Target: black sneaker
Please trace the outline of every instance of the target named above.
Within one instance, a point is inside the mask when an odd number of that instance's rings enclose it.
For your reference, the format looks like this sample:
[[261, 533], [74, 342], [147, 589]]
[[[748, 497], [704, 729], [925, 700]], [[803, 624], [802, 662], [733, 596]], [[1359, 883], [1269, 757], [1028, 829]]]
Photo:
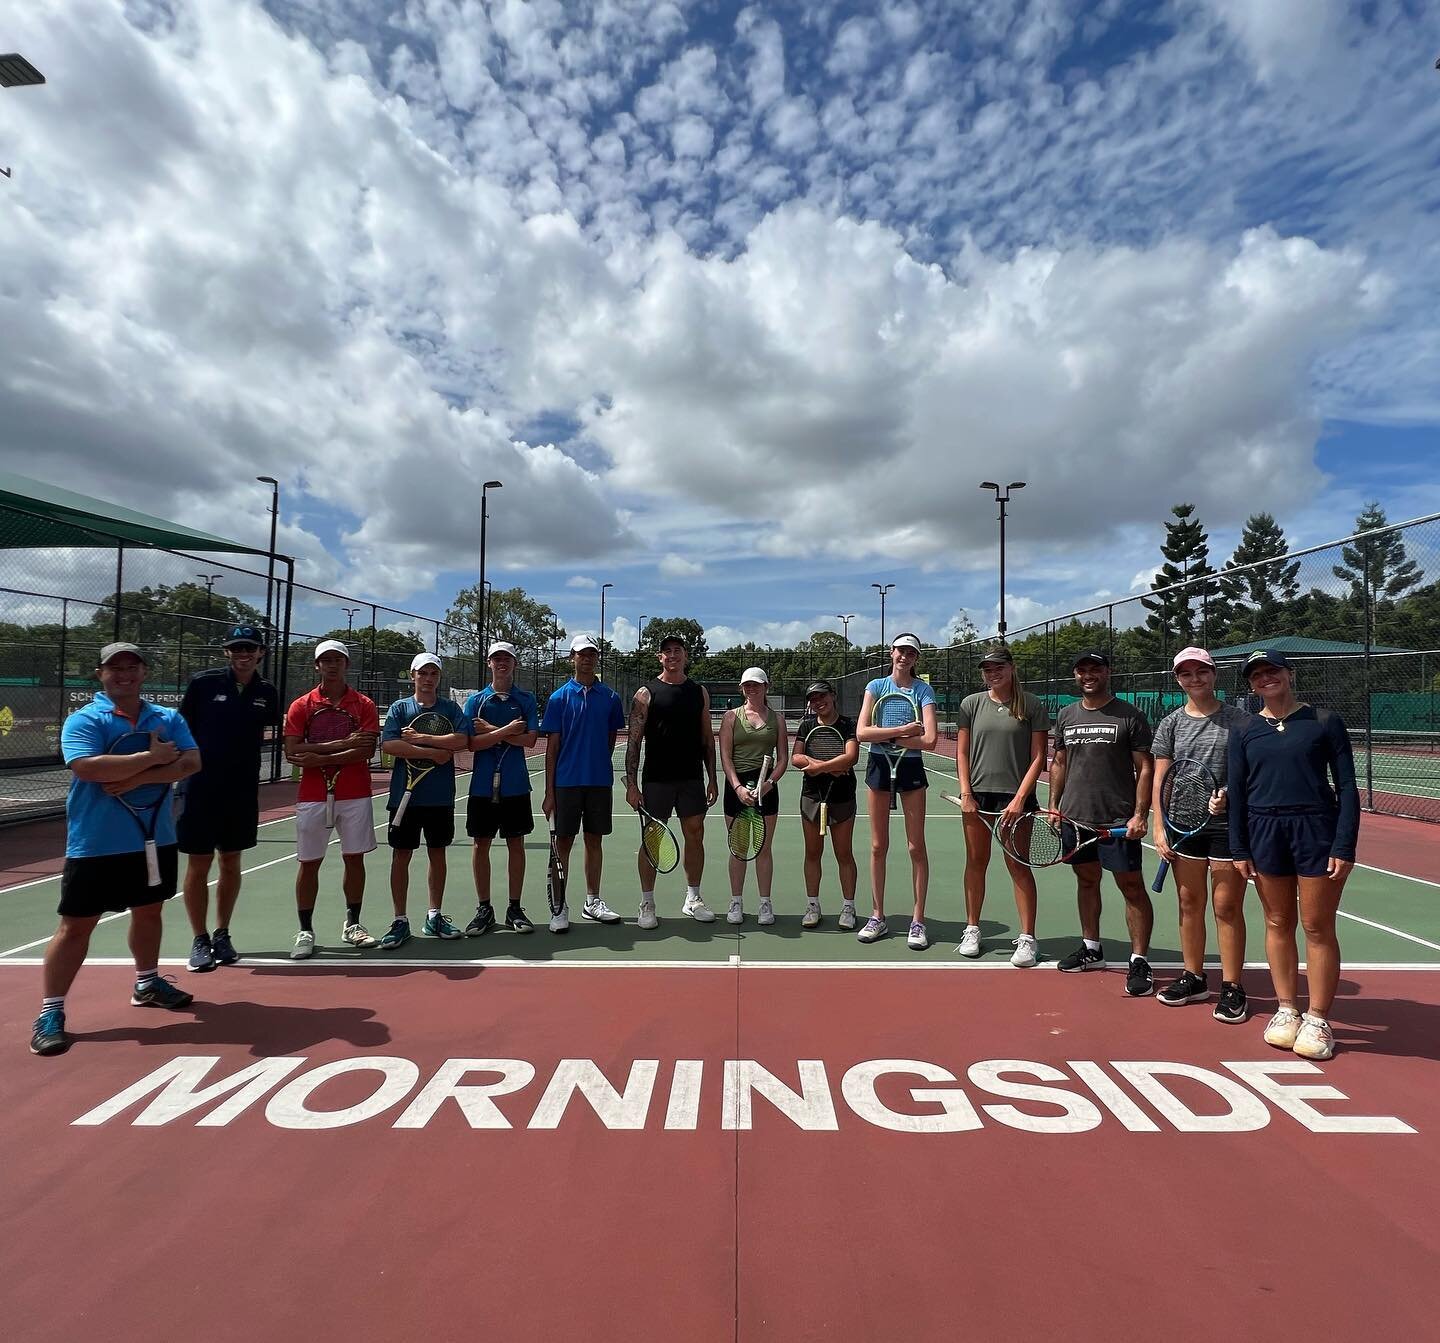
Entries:
[[1134, 957], [1129, 961], [1125, 989], [1127, 996], [1148, 996], [1154, 992], [1153, 974], [1147, 959], [1143, 957]]
[[496, 918], [491, 903], [487, 902], [478, 906], [475, 916], [464, 928], [464, 934], [468, 937], [478, 937], [488, 934], [496, 927]]
[[517, 933], [529, 934], [534, 932], [534, 926], [520, 905], [513, 904], [508, 906], [504, 921], [506, 927]]
[[1185, 970], [1155, 996], [1161, 1004], [1169, 1006], [1178, 1006], [1207, 1000], [1209, 996], [1208, 982], [1204, 973], [1198, 974]]
[[32, 1054], [47, 1056], [62, 1054], [68, 1050], [72, 1042], [72, 1038], [65, 1028], [65, 1014], [62, 1008], [50, 1007], [41, 1012], [34, 1025], [30, 1048]]
[[211, 940], [207, 934], [200, 934], [193, 939], [191, 952], [188, 961], [188, 970], [192, 972], [209, 972], [216, 968], [216, 960]]
[[137, 982], [132, 994], [132, 1005], [157, 1007], [172, 1010], [182, 1009], [191, 1005], [194, 1001], [192, 995], [179, 989], [165, 978], [158, 977], [150, 981], [143, 989]]
[[211, 943], [214, 959], [220, 965], [225, 966], [234, 965], [239, 961], [240, 957], [232, 942], [228, 929], [217, 929], [212, 936]]
[[1244, 988], [1238, 983], [1222, 981], [1219, 998], [1212, 1014], [1214, 1018], [1228, 1024], [1240, 1024], [1246, 1021], [1249, 1015], [1248, 1001]]
[[1103, 950], [1089, 948], [1083, 941], [1078, 948], [1058, 961], [1056, 969], [1066, 972], [1083, 971], [1105, 967], [1105, 960]]

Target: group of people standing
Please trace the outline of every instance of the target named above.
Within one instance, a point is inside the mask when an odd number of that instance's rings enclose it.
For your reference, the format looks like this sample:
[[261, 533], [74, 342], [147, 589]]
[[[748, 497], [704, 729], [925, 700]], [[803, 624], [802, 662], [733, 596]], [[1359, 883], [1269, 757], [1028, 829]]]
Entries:
[[[985, 884], [995, 830], [1037, 809], [1040, 778], [1048, 769], [1049, 805], [1082, 824], [1125, 831], [1072, 857], [1083, 941], [1057, 964], [1063, 972], [1101, 967], [1101, 873], [1109, 870], [1123, 896], [1131, 945], [1126, 994], [1155, 992], [1148, 956], [1154, 913], [1141, 870], [1141, 839], [1148, 833], [1176, 871], [1185, 971], [1158, 996], [1168, 1006], [1209, 998], [1204, 968], [1206, 906], [1213, 898], [1223, 965], [1217, 1019], [1245, 1021], [1243, 893], [1253, 877], [1265, 908], [1267, 953], [1279, 1003], [1264, 1038], [1314, 1059], [1334, 1052], [1327, 1014], [1339, 976], [1334, 914], [1354, 857], [1359, 808], [1347, 733], [1336, 715], [1299, 703], [1282, 653], [1254, 653], [1243, 670], [1263, 708], [1253, 716], [1217, 699], [1213, 658], [1193, 647], [1174, 660], [1186, 701], [1154, 730], [1136, 707], [1111, 695], [1109, 658], [1097, 649], [1074, 659], [1080, 698], [1057, 714], [1051, 759], [1046, 705], [1020, 685], [1009, 649], [1000, 644], [981, 657], [984, 687], [960, 705], [955, 758], [966, 847], [962, 956], [979, 957]], [[498, 837], [506, 848], [506, 929], [525, 935], [536, 929], [522, 906], [527, 836], [535, 829], [527, 751], [545, 736], [543, 810], [565, 872], [583, 833], [583, 919], [610, 925], [622, 919], [602, 898], [603, 839], [613, 828], [614, 745], [628, 721], [619, 694], [599, 680], [597, 642], [582, 634], [570, 646], [573, 675], [545, 704], [515, 682], [516, 649], [499, 640], [486, 651], [491, 682], [461, 705], [438, 692], [444, 668], [435, 654], [417, 654], [410, 668], [412, 693], [390, 705], [382, 728], [376, 704], [348, 683], [349, 650], [337, 639], [316, 646], [317, 684], [283, 715], [285, 755], [299, 770], [294, 960], [313, 956], [320, 869], [333, 838], [341, 851], [345, 946], [394, 950], [410, 940], [409, 877], [414, 851], [427, 850], [425, 935], [443, 939], [484, 936], [500, 925], [491, 902], [491, 848]], [[189, 855], [183, 890], [193, 938], [188, 968], [200, 974], [240, 959], [230, 934], [243, 852], [258, 842], [258, 763], [266, 730], [281, 722], [279, 694], [260, 672], [264, 641], [253, 627], [237, 626], [223, 645], [228, 666], [193, 678], [178, 712], [150, 705], [139, 696], [149, 664], [141, 648], [116, 642], [101, 651], [96, 699], [65, 721], [61, 748], [73, 775], [59, 927], [45, 954], [43, 1003], [30, 1048], [51, 1055], [69, 1048], [63, 1003], [101, 916], [130, 910], [136, 1005], [184, 1008], [193, 998], [157, 973], [161, 903], [176, 891], [178, 851]], [[772, 842], [784, 773], [799, 772], [806, 930], [822, 925], [821, 874], [827, 839], [841, 890], [838, 926], [870, 944], [891, 934], [885, 911], [892, 799], [897, 800], [912, 875], [908, 947], [927, 948], [926, 765], [939, 737], [934, 691], [917, 673], [920, 639], [906, 632], [892, 640], [890, 673], [868, 683], [858, 717], [841, 714], [833, 684], [814, 681], [794, 737], [767, 698], [768, 676], [757, 666], [741, 675], [742, 704], [721, 716], [717, 744], [707, 689], [688, 678], [685, 641], [670, 635], [659, 646], [660, 674], [639, 689], [630, 705], [622, 781], [628, 806], [680, 826], [686, 915], [705, 924], [716, 918], [702, 895], [705, 814], [720, 798], [728, 826], [747, 808], [759, 809], [766, 833], [756, 862], [759, 925], [774, 923]], [[1212, 821], [1177, 854], [1154, 804], [1172, 759], [1203, 758], [1223, 785], [1212, 801]], [[388, 802], [392, 922], [378, 940], [361, 923], [366, 855], [376, 847], [369, 768], [376, 745], [394, 764]], [[444, 911], [460, 749], [475, 752], [466, 811], [476, 909], [462, 930]], [[104, 795], [183, 779], [178, 825], [165, 808], [155, 831], [161, 882], [149, 885], [140, 833]], [[1006, 852], [1019, 921], [1011, 963], [1035, 966], [1037, 895], [1033, 871]], [[865, 776], [871, 912], [859, 922], [854, 830], [859, 808], [855, 771], [862, 742], [870, 747]], [[342, 741], [307, 742], [306, 723], [324, 707], [345, 710], [355, 730]], [[642, 846], [638, 860], [640, 929], [657, 927], [656, 870]], [[897, 693], [913, 699], [914, 722], [892, 727], [871, 721], [878, 700]], [[743, 924], [746, 862], [730, 857], [728, 923]], [[1297, 919], [1306, 927], [1309, 1010], [1298, 1010]], [[106, 754], [117, 737], [138, 730], [151, 733], [151, 750], [127, 757]], [[806, 744], [819, 727], [839, 732], [843, 752], [809, 756]], [[551, 908], [550, 932], [569, 931], [569, 904]], [[450, 730], [418, 732], [412, 723], [436, 712]], [[214, 926], [209, 921], [209, 875], [218, 857]]]

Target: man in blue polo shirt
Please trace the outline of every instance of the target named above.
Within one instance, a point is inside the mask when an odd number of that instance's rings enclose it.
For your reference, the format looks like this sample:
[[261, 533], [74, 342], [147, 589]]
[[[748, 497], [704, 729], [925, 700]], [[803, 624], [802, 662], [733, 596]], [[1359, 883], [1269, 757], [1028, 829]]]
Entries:
[[[73, 775], [67, 802], [67, 843], [59, 906], [60, 924], [44, 953], [42, 1006], [29, 1045], [33, 1054], [63, 1054], [73, 1041], [65, 1028], [64, 999], [87, 954], [92, 933], [105, 912], [131, 912], [130, 945], [138, 972], [131, 1004], [175, 1009], [188, 1006], [194, 999], [157, 975], [164, 901], [175, 894], [178, 859], [168, 791], [154, 830], [160, 881], [149, 885], [145, 831], [118, 796], [143, 785], [170, 785], [200, 770], [201, 759], [188, 727], [178, 711], [148, 704], [139, 694], [149, 667], [144, 653], [132, 643], [111, 643], [102, 649], [96, 674], [103, 688], [91, 702], [66, 718], [61, 734], [62, 754]], [[130, 734], [149, 734], [149, 747], [133, 754], [108, 754]]]
[[[593, 637], [581, 634], [573, 640], [570, 652], [574, 676], [549, 697], [540, 730], [546, 737], [544, 814], [553, 820], [558, 858], [567, 873], [573, 841], [583, 826], [585, 838], [585, 898], [581, 913], [588, 920], [614, 924], [622, 918], [599, 897], [603, 859], [602, 838], [612, 830], [613, 754], [618, 732], [626, 722], [620, 695], [596, 679], [599, 649]], [[563, 906], [551, 917], [550, 932], [566, 932], [569, 926], [568, 906]]]
[[[193, 939], [188, 969], [203, 973], [240, 960], [230, 936], [230, 922], [241, 887], [241, 854], [257, 845], [259, 817], [258, 776], [266, 731], [279, 725], [281, 710], [277, 689], [258, 672], [265, 653], [262, 634], [253, 625], [234, 626], [221, 646], [228, 666], [199, 673], [189, 682], [180, 709], [201, 751], [204, 768], [177, 788], [183, 804], [177, 823], [178, 846], [188, 856], [183, 891]], [[220, 859], [216, 892], [216, 924], [212, 934], [208, 922], [209, 873], [217, 851]]]

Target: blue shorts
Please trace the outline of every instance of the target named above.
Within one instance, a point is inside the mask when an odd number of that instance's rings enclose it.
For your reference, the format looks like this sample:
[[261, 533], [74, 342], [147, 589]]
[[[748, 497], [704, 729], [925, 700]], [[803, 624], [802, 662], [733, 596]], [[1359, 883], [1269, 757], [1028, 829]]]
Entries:
[[[917, 754], [908, 754], [900, 759], [896, 772], [896, 791], [901, 793], [928, 787], [928, 779], [925, 772], [922, 758]], [[889, 756], [882, 752], [871, 750], [868, 757], [865, 780], [867, 787], [873, 791], [891, 791], [891, 762]]]
[[[1118, 837], [1102, 836], [1096, 843], [1086, 845], [1067, 861], [1073, 867], [1098, 862], [1103, 870], [1113, 873], [1142, 872], [1142, 841]], [[1067, 849], [1073, 844], [1075, 836], [1070, 826], [1062, 825], [1063, 843]]]
[[1319, 877], [1327, 874], [1337, 823], [1335, 813], [1308, 811], [1296, 812], [1252, 809], [1248, 813], [1251, 860], [1257, 872], [1269, 876], [1292, 876]]

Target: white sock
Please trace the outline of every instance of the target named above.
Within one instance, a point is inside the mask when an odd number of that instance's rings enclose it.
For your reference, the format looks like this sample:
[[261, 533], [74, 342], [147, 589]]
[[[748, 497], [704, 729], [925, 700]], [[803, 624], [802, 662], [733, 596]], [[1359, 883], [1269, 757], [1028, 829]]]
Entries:
[[1130, 964], [1138, 960], [1143, 960], [1147, 957], [1142, 953], [1132, 952], [1130, 956]]
[[646, 891], [642, 889], [641, 896], [641, 904], [654, 905], [654, 890]]
[[439, 908], [430, 908], [428, 912], [428, 917], [433, 919], [442, 913]]
[[973, 930], [978, 933], [980, 930], [978, 925], [971, 924], [967, 924], [964, 931], [968, 932]]
[[686, 899], [697, 900], [701, 898], [701, 893], [699, 885], [691, 885], [687, 883], [686, 888]]
[[1083, 938], [1084, 944], [1090, 951], [1098, 951], [1102, 950], [1101, 944], [1098, 940], [1094, 940]]

